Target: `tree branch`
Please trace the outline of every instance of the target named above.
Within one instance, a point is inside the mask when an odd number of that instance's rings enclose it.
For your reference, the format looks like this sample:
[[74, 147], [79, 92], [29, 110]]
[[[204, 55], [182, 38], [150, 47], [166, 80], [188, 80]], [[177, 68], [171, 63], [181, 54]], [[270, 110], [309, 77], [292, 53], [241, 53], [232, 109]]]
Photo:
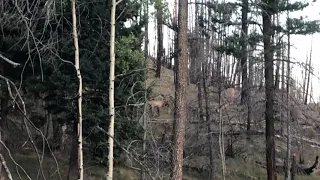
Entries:
[[0, 53], [0, 58], [1, 58], [8, 63], [14, 66], [14, 67], [21, 66], [21, 64], [14, 62], [11, 60], [7, 58], [3, 55]]
[[148, 168], [139, 160], [126, 149], [116, 140], [115, 139], [113, 136], [109, 135], [109, 133], [99, 126], [96, 126], [96, 128], [100, 130], [100, 131], [104, 133], [113, 139], [116, 144], [125, 152], [130, 156], [142, 167], [143, 167], [144, 170], [147, 171], [148, 174], [152, 180], [156, 180], [155, 179], [151, 174]]
[[2, 154], [0, 152], [0, 159], [3, 166], [7, 174], [7, 176], [9, 180], [13, 180], [11, 173], [8, 167], [4, 158]]

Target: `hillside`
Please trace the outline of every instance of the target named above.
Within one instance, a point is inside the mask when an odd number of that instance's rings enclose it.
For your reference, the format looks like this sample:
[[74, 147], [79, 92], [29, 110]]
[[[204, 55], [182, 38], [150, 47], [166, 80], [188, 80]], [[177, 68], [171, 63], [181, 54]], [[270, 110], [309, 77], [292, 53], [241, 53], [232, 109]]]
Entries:
[[[239, 96], [234, 104], [230, 104], [222, 109], [223, 129], [226, 134], [234, 134], [231, 136], [225, 135], [225, 151], [228, 146], [228, 142], [232, 142], [235, 158], [226, 157], [228, 179], [264, 179], [266, 173], [264, 168], [265, 160], [264, 111], [264, 92], [257, 89], [253, 89], [253, 119], [252, 134], [248, 141], [245, 133], [245, 125], [247, 113], [245, 107], [239, 105]], [[316, 104], [306, 106], [299, 104], [295, 97], [291, 97], [289, 102], [292, 108], [291, 112], [293, 117], [292, 132], [294, 138], [292, 141], [292, 152], [298, 154], [302, 151], [305, 161], [303, 165], [307, 167], [312, 165], [316, 155], [319, 155], [320, 146], [318, 125], [320, 125], [319, 112]], [[190, 84], [187, 88], [188, 119], [186, 136], [185, 155], [185, 166], [191, 169], [196, 169], [200, 172], [200, 179], [206, 179], [206, 173], [203, 171], [207, 171], [209, 166], [209, 159], [207, 143], [207, 123], [200, 122], [198, 114], [197, 89], [196, 85]], [[155, 78], [155, 64], [150, 60], [148, 64], [149, 68], [147, 85], [152, 87], [153, 97], [158, 97], [161, 95], [174, 97], [174, 86], [173, 71], [162, 66], [161, 79]], [[155, 137], [160, 140], [165, 135], [168, 141], [170, 140], [170, 133], [172, 129], [172, 124], [173, 116], [163, 109], [158, 117], [150, 119], [153, 127]], [[276, 128], [278, 133], [276, 137], [277, 165], [282, 167], [286, 154], [286, 131], [280, 136], [280, 122], [276, 122]], [[219, 128], [218, 115], [215, 110], [218, 106], [217, 99], [217, 95], [211, 87], [209, 88], [210, 94], [209, 98], [210, 106], [210, 114], [213, 119], [214, 123], [210, 123], [218, 134]], [[218, 136], [215, 136], [217, 145], [214, 147], [216, 154], [217, 173], [221, 165], [220, 161]], [[282, 91], [277, 91], [278, 103], [283, 104], [287, 102], [281, 102]], [[300, 177], [300, 179], [312, 178], [312, 176], [307, 177]]]
[[[228, 151], [231, 143], [233, 148], [234, 157], [226, 157], [226, 164], [227, 170], [226, 179], [231, 180], [266, 179], [265, 160], [264, 111], [264, 92], [257, 89], [253, 91], [254, 102], [252, 134], [248, 140], [245, 132], [246, 112], [245, 107], [239, 105], [239, 96], [234, 104], [229, 104], [222, 108], [223, 129], [226, 135], [224, 143], [225, 151]], [[155, 67], [151, 59], [148, 63], [149, 70], [148, 73], [147, 85], [152, 89], [152, 98], [170, 100], [170, 107], [162, 109], [159, 117], [152, 117], [149, 113], [149, 121], [147, 153], [148, 156], [146, 164], [152, 173], [153, 176], [168, 179], [169, 169], [172, 125], [173, 119], [174, 86], [173, 71], [166, 68], [162, 67], [161, 75], [160, 79], [154, 77], [155, 73], [154, 71]], [[185, 150], [184, 171], [184, 180], [207, 180], [210, 163], [209, 158], [208, 139], [208, 127], [209, 123], [200, 121], [198, 113], [197, 88], [195, 84], [190, 84], [187, 88], [187, 95], [188, 115]], [[292, 130], [294, 137], [292, 144], [292, 151], [297, 154], [303, 149], [303, 154], [305, 161], [302, 166], [310, 167], [313, 164], [315, 156], [319, 155], [320, 145], [319, 138], [320, 116], [317, 103], [308, 106], [300, 105], [293, 96], [290, 101], [294, 108], [292, 112], [298, 119], [292, 123]], [[17, 146], [11, 152], [15, 162], [14, 163], [8, 153], [4, 154], [8, 165], [12, 172], [14, 179], [19, 178], [18, 172], [14, 171], [16, 163], [20, 164], [32, 179], [42, 178], [42, 176], [39, 170], [39, 162], [38, 158], [31, 148], [31, 151], [23, 147]], [[209, 89], [210, 114], [213, 121], [210, 125], [214, 130], [215, 144], [214, 148], [215, 156], [215, 166], [217, 179], [221, 179], [221, 166], [218, 131], [219, 133], [219, 117], [216, 111], [218, 104], [216, 90], [210, 86]], [[134, 180], [139, 179], [139, 165], [135, 163], [133, 159], [125, 157], [122, 162], [115, 164], [115, 180]], [[91, 180], [95, 180], [104, 179], [106, 172], [106, 168], [94, 164], [90, 158], [85, 157], [85, 167], [86, 179]], [[44, 173], [47, 179], [60, 179], [56, 169], [55, 160], [46, 154], [42, 164]], [[277, 165], [282, 167], [286, 153], [286, 131], [282, 136], [278, 133], [276, 139]], [[68, 153], [71, 147], [66, 147], [65, 154], [61, 153], [55, 153], [60, 169], [60, 173], [61, 179], [66, 179], [68, 167]], [[14, 123], [19, 124], [21, 117], [12, 112], [9, 117]], [[298, 179], [308, 180], [320, 178], [315, 175], [298, 177]], [[22, 144], [26, 141], [25, 137], [12, 137], [12, 140], [17, 141]], [[19, 135], [19, 127], [11, 129]], [[276, 127], [279, 133], [281, 123], [277, 122]], [[22, 179], [27, 179], [23, 172], [18, 171], [22, 175]], [[277, 92], [278, 99], [281, 99], [281, 92]], [[279, 177], [283, 177], [283, 173], [280, 173]], [[36, 107], [30, 106], [31, 110]], [[284, 102], [277, 101], [279, 104]]]

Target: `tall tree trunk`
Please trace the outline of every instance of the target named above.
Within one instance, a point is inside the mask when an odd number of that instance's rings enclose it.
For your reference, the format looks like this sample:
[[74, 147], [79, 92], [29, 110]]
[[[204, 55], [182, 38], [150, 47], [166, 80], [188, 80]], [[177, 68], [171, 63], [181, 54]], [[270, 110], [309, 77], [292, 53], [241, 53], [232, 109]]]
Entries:
[[273, 51], [271, 42], [271, 38], [274, 33], [271, 22], [271, 16], [273, 15], [272, 11], [276, 9], [276, 0], [263, 0], [264, 5], [262, 9], [263, 27], [263, 36], [264, 48], [265, 70], [265, 79], [266, 107], [265, 111], [266, 125], [266, 152], [267, 172], [268, 180], [276, 180], [277, 178], [276, 168], [275, 153], [275, 142], [274, 113], [273, 103], [274, 99], [274, 87], [273, 64]]
[[113, 178], [113, 161], [114, 135], [115, 114], [114, 103], [114, 91], [115, 71], [115, 35], [116, 11], [116, 7], [118, 3], [116, 0], [112, 0], [111, 17], [111, 22], [110, 43], [110, 61], [109, 88], [109, 115], [110, 119], [108, 143], [109, 143], [108, 164], [108, 169], [107, 180], [112, 180]]
[[[7, 142], [7, 138], [9, 134], [7, 133], [9, 132], [8, 129], [7, 119], [8, 111], [8, 99], [6, 97], [2, 97], [1, 100], [1, 111], [0, 132], [0, 140], [5, 143]], [[1, 180], [4, 179], [5, 175], [5, 172], [2, 163], [0, 163], [0, 178]], [[1, 144], [0, 147], [0, 154], [4, 154], [4, 148]], [[2, 87], [3, 92], [5, 92], [7, 91], [3, 88]], [[2, 94], [6, 94], [8, 93], [4, 93]]]
[[241, 59], [242, 77], [242, 81], [241, 100], [241, 104], [242, 104], [246, 103], [248, 95], [247, 90], [248, 92], [248, 83], [247, 64], [247, 53], [248, 55], [247, 48], [247, 44], [248, 26], [248, 12], [249, 8], [248, 4], [248, 0], [242, 0], [242, 20], [241, 39]]
[[[148, 25], [149, 15], [148, 17], [149, 11], [149, 7], [148, 9], [149, 4], [149, 0], [145, 0], [141, 2], [145, 3], [144, 4], [144, 19], [146, 23], [145, 26], [145, 33], [144, 38], [145, 36], [144, 49], [145, 67], [146, 69], [148, 65]], [[146, 114], [147, 108], [146, 104], [144, 108], [143, 121], [144, 132], [143, 135], [143, 139], [142, 150], [144, 155], [146, 152], [146, 148], [147, 130], [146, 132], [147, 126], [147, 116]], [[142, 170], [140, 179], [142, 180], [146, 180], [146, 174], [145, 170]], [[145, 101], [147, 101], [147, 94], [145, 91]], [[145, 70], [145, 78], [147, 78], [147, 70]], [[143, 155], [143, 162], [144, 164], [146, 159]], [[145, 87], [147, 90], [147, 85], [145, 80]], [[143, 169], [142, 167], [141, 169]]]
[[[248, 133], [251, 129], [251, 125], [252, 111], [252, 102], [251, 95], [253, 83], [253, 79], [254, 75], [253, 70], [253, 62], [250, 57], [250, 60], [248, 60], [249, 66], [249, 74], [248, 83], [248, 87], [247, 94], [248, 92], [247, 108], [247, 131]], [[253, 53], [254, 49], [253, 46], [251, 46], [250, 51], [251, 51], [250, 56], [251, 57], [253, 57]], [[247, 136], [248, 138], [251, 136]]]
[[[2, 96], [0, 100], [1, 111], [1, 115], [0, 116], [1, 117], [0, 124], [0, 140], [5, 143], [6, 143], [9, 135], [7, 118], [8, 112], [8, 97], [7, 87], [4, 82], [3, 80], [0, 86]], [[4, 172], [5, 172], [3, 166], [1, 162], [0, 164], [0, 179], [2, 179], [5, 177]], [[3, 75], [5, 74], [4, 70], [5, 70], [3, 66], [4, 66], [2, 62], [0, 62], [0, 74]], [[4, 152], [4, 148], [0, 143], [0, 152], [3, 156]]]
[[174, 145], [172, 155], [172, 162], [171, 175], [172, 179], [178, 180], [182, 180], [183, 154], [184, 143], [185, 129], [185, 125], [187, 117], [186, 98], [187, 75], [188, 67], [188, 37], [187, 33], [188, 17], [188, 1], [184, 0], [179, 0], [178, 23], [178, 34], [179, 62], [176, 67], [177, 73], [176, 81], [175, 86], [175, 123], [173, 135], [173, 141]]
[[72, 0], [72, 15], [73, 33], [75, 52], [75, 67], [77, 75], [79, 85], [78, 86], [78, 125], [77, 130], [78, 136], [77, 134], [78, 140], [78, 168], [79, 172], [78, 177], [79, 180], [83, 180], [83, 173], [84, 175], [83, 168], [83, 147], [82, 128], [82, 78], [80, 70], [79, 48], [78, 39], [77, 27], [76, 10], [76, 0]]
[[[287, 57], [288, 57], [287, 62], [287, 85], [286, 92], [287, 98], [286, 96], [287, 110], [287, 152], [286, 166], [287, 168], [285, 174], [285, 178], [286, 180], [290, 180], [291, 176], [290, 173], [290, 167], [291, 149], [291, 116], [290, 111], [291, 109], [289, 101], [290, 95], [289, 97], [290, 91], [290, 53], [290, 46], [291, 44], [290, 39], [290, 35], [288, 32], [288, 40]], [[288, 19], [287, 20], [288, 22]]]
[[[281, 57], [281, 45], [280, 32], [277, 32], [276, 39], [276, 68], [275, 84], [275, 88], [278, 89], [280, 88], [280, 67], [281, 59], [280, 61]], [[277, 26], [281, 25], [280, 24], [279, 19], [279, 14], [276, 14], [276, 18]]]
[[149, 3], [148, 4], [149, 0], [144, 0], [145, 4], [144, 11], [144, 19], [146, 23], [145, 26], [145, 40], [144, 53], [144, 57], [147, 58], [148, 58], [148, 53], [149, 55], [148, 51], [149, 39], [148, 34], [149, 16], [148, 18], [149, 11], [149, 7], [148, 9]]
[[297, 170], [297, 166], [296, 157], [294, 154], [292, 157], [292, 164], [291, 169], [292, 173], [291, 176], [291, 180], [295, 180]]
[[200, 32], [199, 27], [199, 17], [198, 19], [199, 12], [199, 8], [198, 4], [195, 4], [195, 24], [196, 42], [196, 46], [200, 47], [198, 48], [199, 52], [195, 52], [196, 56], [195, 55], [195, 59], [198, 59], [197, 64], [197, 73], [196, 77], [197, 79], [198, 99], [199, 115], [201, 122], [204, 122], [203, 104], [202, 95], [203, 79], [203, 69], [201, 69], [202, 65], [204, 62], [204, 42], [201, 36], [199, 36]]
[[[285, 55], [284, 50], [285, 52], [285, 46], [283, 41], [282, 40], [281, 45], [282, 45], [281, 50], [282, 48], [281, 53], [282, 60], [281, 63], [282, 61], [281, 70], [282, 74], [281, 79], [281, 87], [282, 91], [281, 96], [281, 101], [284, 102], [284, 98], [285, 92], [284, 94], [285, 88], [285, 63], [284, 58], [285, 60]], [[281, 110], [280, 118], [281, 128], [280, 126], [281, 130], [281, 135], [283, 135], [284, 129], [284, 115], [282, 111]]]
[[309, 58], [309, 61], [307, 65], [309, 67], [305, 69], [308, 70], [308, 76], [306, 84], [306, 89], [304, 103], [306, 106], [308, 102], [309, 88], [310, 83], [311, 71], [312, 55], [312, 43], [311, 46]]
[[[174, 58], [174, 65], [173, 69], [174, 73], [174, 84], [176, 84], [177, 80], [177, 74], [178, 58], [178, 35], [175, 31], [174, 33], [174, 48], [173, 52]], [[178, 18], [177, 11], [178, 13], [177, 8], [177, 0], [174, 0], [174, 4], [173, 21], [173, 26], [178, 28]]]
[[212, 127], [211, 125], [213, 124], [210, 118], [209, 107], [209, 99], [207, 89], [207, 83], [206, 79], [208, 79], [206, 70], [207, 72], [208, 67], [205, 67], [208, 65], [203, 65], [203, 76], [202, 74], [203, 81], [204, 97], [205, 103], [206, 117], [206, 121], [209, 122], [207, 126], [208, 136], [208, 140], [210, 164], [210, 172], [209, 176], [211, 180], [214, 180], [214, 174], [215, 176], [214, 168], [215, 170], [214, 157], [214, 134], [211, 132], [213, 132]]
[[163, 10], [162, 5], [161, 1], [160, 1], [156, 11], [157, 21], [157, 39], [158, 43], [157, 49], [158, 47], [157, 54], [157, 64], [156, 73], [155, 77], [160, 78], [161, 72], [161, 67], [163, 56], [163, 33], [162, 29], [163, 24], [162, 19], [163, 21], [162, 13], [163, 15], [162, 8]]
[[198, 97], [197, 95], [198, 99], [199, 115], [201, 122], [204, 122], [203, 104], [202, 103], [203, 99], [202, 101], [202, 90], [203, 82], [202, 73], [203, 72], [199, 71], [200, 74], [199, 74], [197, 78], [198, 78], [197, 86], [198, 92]]
[[306, 85], [308, 74], [308, 69], [307, 71], [308, 67], [308, 55], [306, 55], [305, 66], [303, 70], [303, 75], [304, 73], [303, 78], [303, 82], [302, 91], [303, 89], [302, 96], [302, 100], [304, 103], [306, 91]]

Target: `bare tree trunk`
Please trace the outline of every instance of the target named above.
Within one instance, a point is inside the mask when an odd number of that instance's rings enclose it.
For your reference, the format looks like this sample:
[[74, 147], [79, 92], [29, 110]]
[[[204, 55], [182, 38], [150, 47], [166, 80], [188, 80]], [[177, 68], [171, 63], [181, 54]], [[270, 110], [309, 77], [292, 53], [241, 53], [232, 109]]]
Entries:
[[162, 8], [163, 10], [162, 5], [161, 1], [158, 3], [161, 5], [157, 5], [160, 7], [156, 7], [157, 11], [156, 13], [157, 19], [157, 38], [158, 44], [157, 49], [158, 47], [157, 54], [157, 64], [156, 73], [155, 77], [160, 78], [161, 72], [161, 67], [163, 56], [163, 35], [162, 26], [163, 24], [162, 19], [163, 21], [162, 13], [163, 15]]
[[[286, 167], [288, 167], [286, 172], [285, 174], [285, 178], [286, 180], [290, 180], [291, 177], [290, 172], [290, 167], [291, 149], [291, 126], [290, 121], [291, 123], [290, 105], [289, 101], [290, 87], [290, 59], [290, 49], [291, 44], [290, 39], [290, 34], [288, 31], [287, 37], [288, 35], [288, 39], [287, 56], [287, 86], [286, 90], [287, 96], [287, 133], [287, 154]], [[287, 12], [287, 28], [289, 24], [289, 12]]]
[[302, 95], [302, 101], [306, 100], [305, 99], [306, 91], [306, 85], [308, 74], [308, 69], [307, 71], [308, 67], [308, 55], [306, 55], [305, 66], [303, 70], [304, 74], [303, 72], [304, 76], [303, 74], [303, 81], [302, 92], [303, 90]]
[[196, 3], [195, 12], [195, 17], [196, 15], [195, 22], [196, 20], [195, 24], [196, 42], [196, 46], [198, 46], [197, 50], [199, 50], [199, 52], [195, 52], [196, 56], [195, 57], [195, 62], [197, 58], [198, 59], [197, 64], [197, 74], [196, 78], [197, 78], [198, 99], [199, 115], [201, 122], [204, 122], [203, 102], [202, 95], [203, 79], [203, 69], [201, 69], [202, 66], [204, 62], [204, 42], [202, 38], [202, 37], [199, 36], [200, 32], [199, 27], [199, 17], [198, 19], [199, 12], [199, 8], [197, 4]]
[[[284, 54], [285, 48], [283, 41], [281, 44], [282, 44], [281, 52], [282, 62], [281, 69], [282, 67], [281, 85], [282, 92], [281, 95], [281, 101], [284, 102], [284, 98], [285, 82], [285, 60], [284, 62], [285, 56]], [[284, 113], [282, 111], [283, 108], [281, 108], [280, 120], [281, 126], [281, 133], [283, 136], [284, 128]]]
[[310, 52], [308, 66], [307, 64], [308, 68], [306, 68], [306, 70], [308, 69], [308, 76], [306, 84], [306, 88], [305, 97], [304, 104], [307, 105], [308, 101], [309, 87], [310, 83], [311, 71], [312, 55], [312, 41], [311, 43], [311, 47]]
[[114, 91], [115, 71], [115, 36], [116, 8], [117, 4], [122, 1], [121, 0], [117, 2], [115, 1], [117, 0], [112, 0], [111, 17], [111, 22], [110, 43], [110, 62], [109, 89], [109, 115], [110, 119], [108, 143], [109, 143], [108, 164], [108, 169], [107, 180], [112, 180], [113, 178], [113, 158], [114, 138], [115, 111], [114, 106]]
[[198, 90], [198, 100], [199, 114], [201, 122], [204, 122], [203, 104], [202, 103], [203, 99], [202, 101], [202, 88], [203, 82], [202, 73], [200, 70], [200, 73], [197, 78], [198, 78], [197, 88]]
[[242, 77], [242, 81], [241, 100], [241, 104], [242, 104], [246, 103], [248, 94], [247, 92], [248, 88], [248, 83], [247, 64], [247, 44], [248, 26], [248, 11], [249, 9], [248, 0], [242, 0], [242, 18], [241, 39], [241, 63]]
[[274, 33], [271, 22], [272, 9], [276, 9], [276, 0], [263, 0], [264, 5], [262, 9], [263, 27], [263, 34], [264, 48], [265, 70], [265, 77], [266, 107], [265, 113], [266, 123], [266, 154], [267, 170], [267, 174], [268, 180], [276, 180], [277, 178], [276, 168], [275, 153], [275, 139], [274, 116], [274, 111], [273, 107], [274, 95], [274, 87], [273, 64], [273, 50], [271, 42], [271, 38]]
[[[280, 42], [281, 44], [280, 34], [281, 33], [277, 32], [276, 39], [276, 59], [277, 57], [276, 65], [276, 69], [275, 84], [275, 88], [278, 89], [280, 88], [280, 67], [281, 59], [280, 61], [281, 57], [281, 46]], [[278, 26], [280, 25], [279, 18], [279, 14], [276, 14], [277, 27]]]
[[[174, 73], [174, 84], [176, 84], [177, 80], [177, 74], [178, 58], [178, 35], [175, 31], [174, 34], [175, 32], [174, 41], [174, 48], [173, 52], [174, 56], [174, 65], [173, 69]], [[178, 27], [178, 20], [177, 11], [178, 13], [177, 8], [177, 0], [174, 0], [174, 4], [173, 21], [173, 25], [174, 27]]]
[[[253, 83], [253, 79], [254, 75], [253, 70], [253, 63], [251, 59], [251, 58], [248, 60], [249, 66], [249, 73], [248, 84], [248, 88], [247, 92], [248, 94], [247, 107], [248, 105], [247, 111], [248, 115], [247, 113], [247, 131], [248, 133], [251, 129], [251, 125], [252, 111], [252, 100], [251, 95]], [[251, 45], [250, 52], [251, 50], [250, 57], [254, 56], [253, 55], [254, 48]], [[247, 138], [250, 138], [250, 136], [247, 136]]]
[[174, 145], [172, 155], [172, 162], [171, 175], [172, 179], [178, 180], [182, 180], [183, 172], [182, 174], [183, 160], [184, 137], [185, 135], [185, 125], [187, 117], [186, 98], [187, 75], [188, 67], [188, 37], [187, 33], [188, 29], [187, 24], [188, 26], [188, 1], [184, 0], [179, 0], [178, 23], [178, 37], [179, 57], [179, 62], [176, 66], [177, 72], [177, 80], [175, 84], [175, 125], [173, 135], [173, 141]]
[[[148, 18], [149, 10], [149, 0], [144, 0], [144, 20], [146, 21], [145, 28], [145, 33], [144, 52], [145, 64], [145, 68], [147, 68], [148, 54], [148, 24], [149, 16]], [[145, 104], [144, 108], [143, 121], [143, 127], [144, 129], [142, 146], [143, 156], [143, 163], [145, 163], [146, 144], [147, 134], [147, 117], [146, 113], [147, 111], [147, 107]], [[146, 180], [146, 173], [144, 169], [142, 167], [140, 180]], [[145, 101], [147, 101], [147, 92], [145, 92]], [[147, 70], [145, 70], [145, 78], [147, 78]], [[147, 90], [147, 85], [145, 80], [145, 87]]]
[[77, 130], [78, 136], [77, 134], [78, 140], [78, 166], [79, 174], [78, 180], [83, 180], [83, 173], [84, 175], [83, 168], [83, 150], [82, 125], [82, 78], [80, 68], [79, 49], [78, 37], [77, 28], [76, 9], [76, 0], [72, 0], [72, 14], [73, 34], [75, 50], [75, 68], [76, 70], [79, 83], [78, 92], [78, 125]]
[[149, 0], [144, 0], [145, 4], [144, 11], [144, 18], [145, 18], [144, 20], [146, 21], [145, 28], [145, 40], [144, 55], [145, 58], [148, 58], [149, 53], [148, 52], [149, 39], [148, 35], [148, 31], [149, 27], [148, 29], [149, 19], [148, 15], [149, 13], [149, 7], [148, 9], [149, 3], [148, 4]]
[[[7, 110], [8, 103], [8, 99], [4, 97], [2, 98], [1, 99], [1, 112], [0, 131], [0, 139], [2, 142], [6, 142], [7, 141], [8, 131], [7, 119], [8, 109]], [[2, 163], [0, 163], [0, 179], [4, 179], [5, 175], [5, 172]], [[1, 144], [0, 146], [0, 153], [3, 154], [4, 154], [4, 148]], [[7, 91], [3, 89], [5, 88], [1, 88], [5, 91]], [[7, 93], [2, 93], [5, 94]], [[2, 70], [2, 67], [1, 68]]]
[[221, 96], [222, 90], [222, 85], [221, 72], [221, 68], [219, 71], [219, 85], [218, 89], [219, 93], [219, 109], [218, 107], [219, 113], [219, 144], [221, 160], [222, 172], [222, 179], [225, 180], [226, 178], [225, 176], [226, 174], [225, 155], [224, 144], [224, 136], [223, 125], [222, 110], [221, 106], [222, 104], [222, 100]]
[[212, 133], [213, 131], [211, 126], [212, 122], [210, 118], [209, 107], [209, 101], [207, 89], [207, 83], [206, 79], [208, 79], [207, 76], [207, 69], [209, 68], [204, 66], [206, 65], [203, 65], [203, 76], [202, 74], [203, 81], [204, 97], [205, 101], [206, 117], [206, 121], [209, 122], [208, 125], [207, 129], [208, 131], [208, 140], [210, 161], [210, 172], [209, 176], [211, 180], [214, 180], [215, 173], [214, 171], [215, 167], [214, 160], [214, 134]]
[[292, 157], [292, 163], [291, 170], [292, 168], [291, 180], [295, 180], [296, 172], [297, 174], [297, 166], [296, 157], [294, 154]]

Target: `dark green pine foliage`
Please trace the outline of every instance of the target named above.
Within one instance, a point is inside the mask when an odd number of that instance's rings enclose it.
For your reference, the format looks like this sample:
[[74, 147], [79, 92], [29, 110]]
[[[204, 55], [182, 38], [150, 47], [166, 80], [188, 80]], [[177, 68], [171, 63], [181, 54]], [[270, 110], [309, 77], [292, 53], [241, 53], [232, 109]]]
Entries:
[[[288, 22], [285, 24], [288, 24], [288, 27], [284, 28], [280, 27], [274, 27], [276, 31], [279, 31], [284, 33], [288, 33], [288, 30], [290, 34], [303, 35], [308, 35], [320, 32], [320, 21], [318, 20], [309, 21], [302, 17], [299, 18], [288, 18]], [[305, 2], [301, 2], [299, 1], [287, 4], [287, 0], [281, 0], [280, 2], [279, 0], [278, 10], [280, 13], [289, 11], [290, 12], [300, 11], [303, 10], [310, 5], [309, 3]]]
[[[45, 26], [44, 18], [39, 20], [33, 31], [36, 38], [41, 40], [43, 47], [51, 43], [53, 47], [40, 51], [40, 56], [37, 51], [30, 52], [31, 58], [25, 67], [13, 68], [7, 65], [4, 75], [17, 82], [23, 73], [23, 88], [27, 97], [40, 98], [40, 94], [46, 94], [44, 99], [47, 103], [47, 108], [50, 113], [59, 115], [59, 124], [67, 123], [71, 128], [77, 118], [77, 90], [78, 84], [75, 69], [71, 63], [74, 63], [74, 49], [71, 23], [71, 10], [69, 0], [56, 6], [56, 20], [50, 20], [49, 26]], [[81, 72], [83, 77], [83, 111], [85, 146], [91, 153], [91, 155], [103, 163], [107, 158], [107, 136], [100, 128], [108, 130], [108, 98], [109, 76], [109, 39], [111, 2], [105, 1], [92, 2], [80, 0], [78, 6], [79, 17], [78, 22]], [[137, 69], [143, 69], [143, 54], [141, 50], [143, 22], [135, 23], [131, 27], [125, 26], [125, 22], [129, 20], [136, 22], [141, 6], [137, 1], [124, 0], [117, 7], [116, 42], [116, 75], [121, 75], [116, 78], [115, 87], [116, 125], [116, 141], [125, 146], [129, 141], [141, 139], [142, 129], [136, 121], [142, 113], [144, 106], [130, 106], [130, 104], [143, 103], [145, 90], [144, 85], [145, 78], [143, 71]], [[4, 40], [0, 47], [0, 51], [8, 55], [12, 60], [22, 63], [28, 62], [28, 49], [23, 45], [23, 41], [28, 41], [22, 36], [20, 30], [11, 25], [6, 26], [3, 34]], [[120, 148], [116, 145], [115, 156], [119, 155]], [[31, 38], [29, 39], [31, 48], [35, 48]], [[22, 39], [22, 43], [14, 44]], [[39, 57], [42, 58], [40, 67]]]

